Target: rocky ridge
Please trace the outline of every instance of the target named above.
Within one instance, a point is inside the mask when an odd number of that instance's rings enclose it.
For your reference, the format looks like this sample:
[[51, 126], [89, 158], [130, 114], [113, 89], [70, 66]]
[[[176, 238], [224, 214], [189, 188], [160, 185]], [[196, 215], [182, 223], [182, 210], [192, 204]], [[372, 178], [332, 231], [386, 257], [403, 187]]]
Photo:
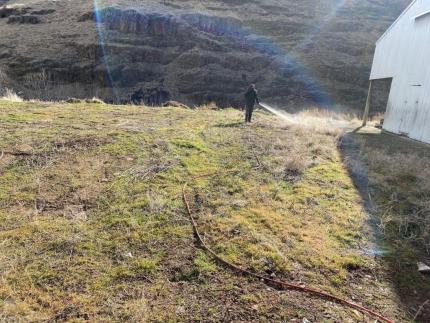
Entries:
[[285, 0], [224, 1], [220, 0], [204, 1], [187, 0], [179, 1], [148, 0], [98, 1], [78, 0], [73, 2], [32, 0], [22, 6], [15, 0], [0, 3], [0, 56], [1, 84], [13, 87], [27, 97], [40, 97], [48, 99], [97, 96], [107, 101], [122, 102], [129, 100], [132, 93], [142, 87], [147, 100], [159, 92], [167, 93], [161, 101], [174, 100], [190, 105], [214, 101], [222, 106], [242, 105], [242, 92], [249, 83], [256, 82], [262, 95], [270, 102], [283, 106], [316, 104], [321, 105], [341, 104], [360, 109], [365, 97], [374, 41], [396, 17], [407, 4], [407, 0], [350, 1], [306, 0], [300, 2]]

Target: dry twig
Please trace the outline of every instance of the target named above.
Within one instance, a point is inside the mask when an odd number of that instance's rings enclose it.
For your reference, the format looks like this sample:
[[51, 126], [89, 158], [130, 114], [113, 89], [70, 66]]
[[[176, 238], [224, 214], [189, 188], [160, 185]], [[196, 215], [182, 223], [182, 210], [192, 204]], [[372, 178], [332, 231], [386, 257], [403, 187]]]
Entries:
[[417, 319], [421, 314], [425, 306], [429, 304], [430, 302], [430, 301], [428, 298], [419, 308], [415, 315], [413, 319], [413, 321], [416, 321]]

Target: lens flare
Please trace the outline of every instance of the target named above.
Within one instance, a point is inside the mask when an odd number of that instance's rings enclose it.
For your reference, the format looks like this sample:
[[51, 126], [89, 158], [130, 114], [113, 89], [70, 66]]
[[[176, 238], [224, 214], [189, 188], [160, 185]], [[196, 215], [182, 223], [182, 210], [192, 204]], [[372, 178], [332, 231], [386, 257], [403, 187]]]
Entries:
[[[232, 36], [239, 42], [255, 50], [272, 58], [281, 68], [288, 72], [292, 73], [297, 81], [303, 86], [306, 93], [313, 93], [313, 96], [309, 100], [319, 105], [328, 107], [332, 105], [332, 101], [323, 86], [316, 78], [311, 76], [311, 72], [289, 53], [287, 53], [271, 39], [257, 33], [248, 26], [230, 26], [230, 29], [234, 29]], [[104, 68], [116, 101], [120, 99], [115, 82], [117, 80], [113, 77], [107, 45], [109, 45], [108, 31], [104, 27], [102, 13], [103, 7], [99, 0], [93, 0], [93, 7], [100, 47], [102, 52]], [[314, 28], [312, 32], [293, 48], [290, 52], [292, 53], [304, 48], [313, 41], [313, 40], [329, 23], [337, 14], [340, 8], [342, 8], [348, 0], [339, 0], [331, 11], [328, 16], [324, 18], [322, 23]], [[184, 24], [189, 23], [182, 18], [181, 13], [174, 17], [179, 21], [183, 21]], [[140, 5], [140, 7], [134, 7], [134, 9], [143, 9], [148, 10], [147, 5]], [[265, 72], [262, 72], [260, 76], [263, 76]], [[173, 15], [170, 11], [169, 15]]]
[[313, 31], [308, 34], [306, 38], [305, 38], [292, 49], [294, 50], [298, 50], [306, 48], [307, 46], [313, 42], [314, 38], [320, 34], [325, 28], [337, 15], [340, 9], [343, 8], [348, 0], [339, 0], [335, 5], [333, 9], [330, 12], [324, 19], [321, 24], [314, 27]]
[[93, 0], [93, 8], [97, 33], [100, 47], [102, 52], [102, 56], [103, 62], [110, 87], [112, 90], [115, 102], [118, 103], [120, 101], [117, 89], [114, 83], [111, 71], [109, 62], [108, 60], [109, 58], [106, 51], [105, 42], [105, 35], [103, 30], [99, 7], [97, 1], [98, 0]]

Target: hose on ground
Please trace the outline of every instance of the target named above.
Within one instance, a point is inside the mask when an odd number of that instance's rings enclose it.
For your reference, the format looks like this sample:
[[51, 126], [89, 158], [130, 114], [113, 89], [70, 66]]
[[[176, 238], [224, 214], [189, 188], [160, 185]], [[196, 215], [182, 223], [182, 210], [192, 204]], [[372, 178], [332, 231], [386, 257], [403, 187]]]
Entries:
[[391, 323], [394, 322], [384, 316], [362, 306], [319, 290], [298, 285], [282, 280], [272, 278], [256, 273], [250, 271], [232, 263], [224, 259], [211, 249], [204, 241], [199, 231], [198, 226], [193, 215], [186, 193], [187, 182], [183, 187], [182, 191], [183, 199], [187, 213], [191, 221], [193, 228], [195, 234], [201, 247], [220, 263], [238, 273], [256, 278], [276, 287], [291, 289], [301, 292], [311, 294], [354, 309], [364, 314], [379, 320], [382, 322]]

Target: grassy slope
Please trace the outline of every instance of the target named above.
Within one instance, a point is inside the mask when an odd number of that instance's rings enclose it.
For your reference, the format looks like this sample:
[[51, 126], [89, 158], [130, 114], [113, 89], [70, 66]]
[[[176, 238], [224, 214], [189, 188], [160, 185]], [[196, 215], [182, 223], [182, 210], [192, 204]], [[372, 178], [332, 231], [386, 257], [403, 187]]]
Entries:
[[[0, 165], [0, 317], [33, 320], [162, 321], [278, 320], [304, 317], [317, 321], [360, 321], [362, 316], [334, 304], [292, 291], [275, 291], [260, 282], [237, 276], [216, 264], [197, 247], [181, 198], [181, 188], [185, 181], [190, 181], [189, 194], [202, 231], [209, 244], [224, 257], [247, 268], [320, 288], [367, 305], [399, 320], [402, 314], [378, 264], [357, 251], [360, 244], [365, 244], [365, 214], [362, 210], [361, 199], [341, 161], [336, 145], [336, 133], [322, 130], [312, 133], [303, 128], [286, 126], [267, 114], [257, 113], [257, 122], [249, 127], [241, 123], [241, 114], [234, 110], [188, 110], [175, 108], [157, 109], [89, 104], [0, 103], [0, 147], [4, 152]], [[193, 178], [207, 173], [218, 173], [210, 177]], [[234, 175], [224, 170], [235, 170]]]

